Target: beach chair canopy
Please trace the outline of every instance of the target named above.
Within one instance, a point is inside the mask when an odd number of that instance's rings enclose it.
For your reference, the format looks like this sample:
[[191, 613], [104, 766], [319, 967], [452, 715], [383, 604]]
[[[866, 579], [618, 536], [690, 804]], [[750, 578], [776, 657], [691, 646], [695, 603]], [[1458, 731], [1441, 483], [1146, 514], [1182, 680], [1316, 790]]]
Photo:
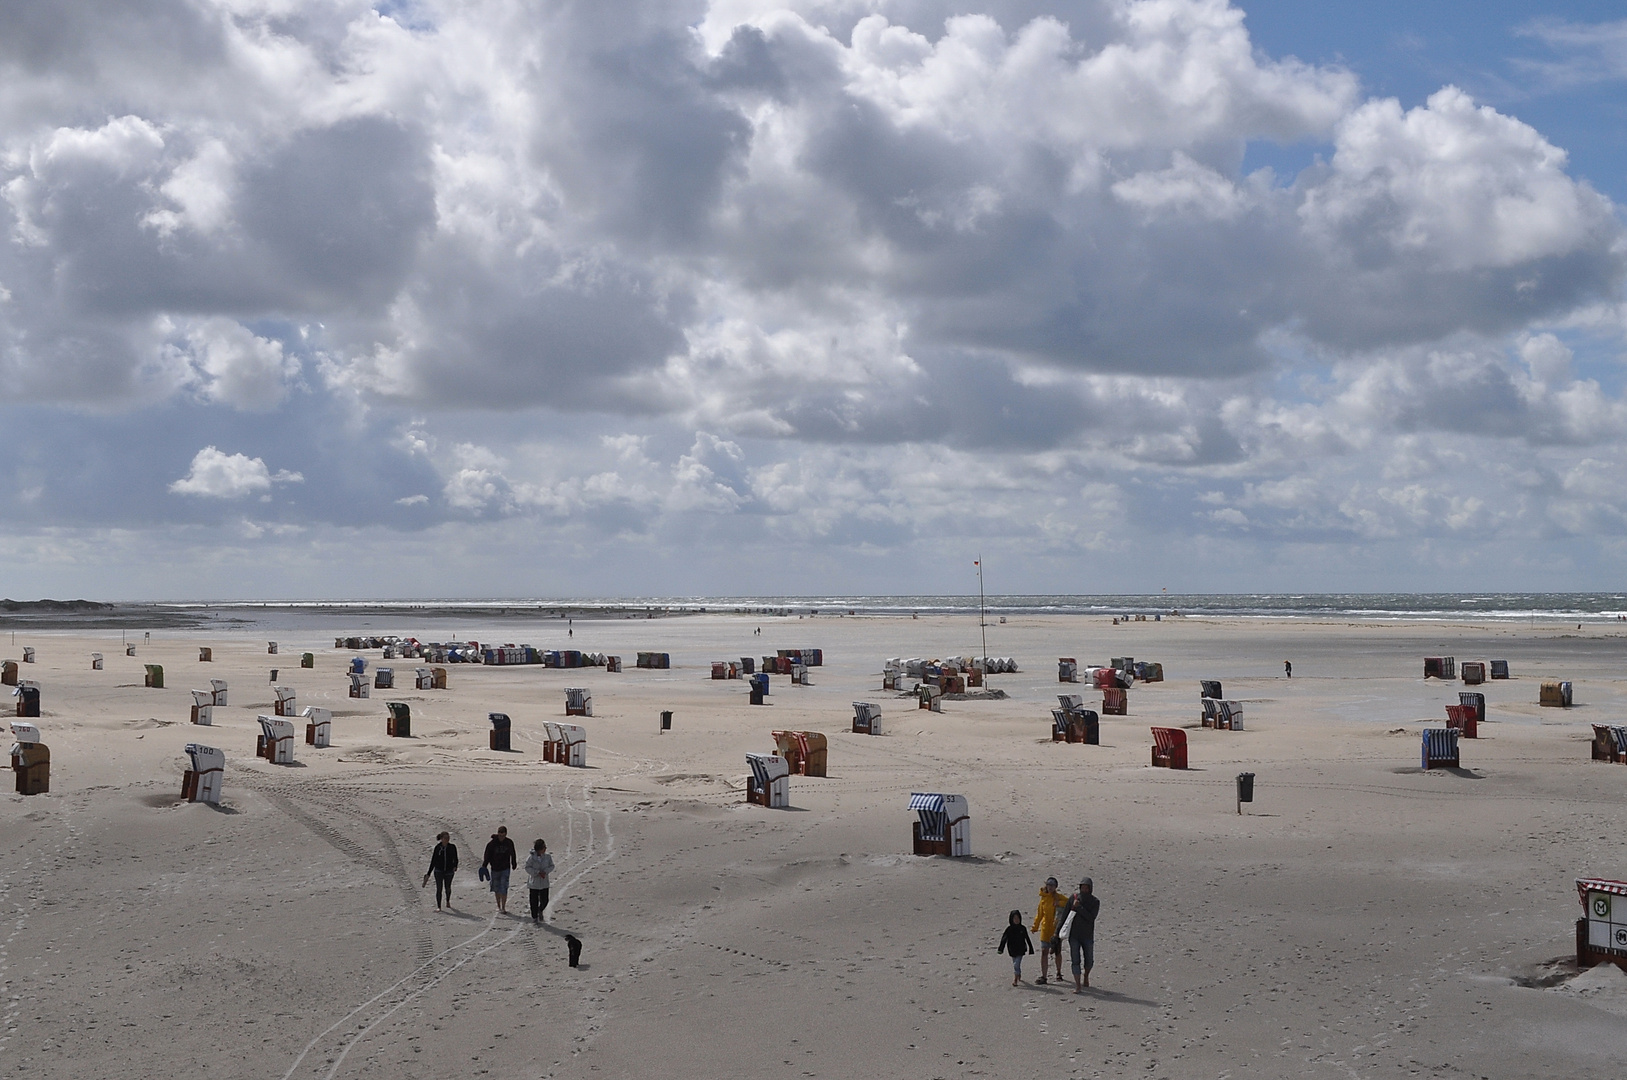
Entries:
[[189, 743], [185, 747], [185, 752], [189, 755], [194, 772], [202, 773], [224, 770], [225, 756], [222, 750], [201, 744]]
[[912, 793], [909, 800], [908, 809], [915, 811], [920, 819], [922, 840], [945, 840], [950, 828], [956, 823], [969, 817], [968, 803], [964, 796], [933, 793]]
[[756, 753], [746, 753], [746, 759], [755, 779], [759, 790], [767, 790], [773, 781], [787, 777], [789, 773], [789, 764], [786, 759], [775, 755]]
[[41, 735], [37, 725], [25, 722], [13, 721], [10, 726], [16, 743], [23, 745], [38, 744], [41, 740]]

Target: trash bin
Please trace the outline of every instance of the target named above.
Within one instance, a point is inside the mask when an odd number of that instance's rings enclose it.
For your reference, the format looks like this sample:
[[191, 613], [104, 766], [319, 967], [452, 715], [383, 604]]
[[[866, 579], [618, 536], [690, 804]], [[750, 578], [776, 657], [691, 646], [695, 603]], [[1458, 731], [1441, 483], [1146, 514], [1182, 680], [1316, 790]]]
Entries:
[[273, 668], [268, 670], [270, 675], [269, 681], [274, 684], [278, 681], [279, 669]]
[[660, 730], [665, 731], [671, 730], [673, 713], [672, 711], [662, 711], [660, 715]]
[[1238, 811], [1241, 815], [1241, 803], [1252, 803], [1253, 797], [1255, 774], [1251, 772], [1244, 772], [1237, 775], [1236, 781], [1237, 792]]

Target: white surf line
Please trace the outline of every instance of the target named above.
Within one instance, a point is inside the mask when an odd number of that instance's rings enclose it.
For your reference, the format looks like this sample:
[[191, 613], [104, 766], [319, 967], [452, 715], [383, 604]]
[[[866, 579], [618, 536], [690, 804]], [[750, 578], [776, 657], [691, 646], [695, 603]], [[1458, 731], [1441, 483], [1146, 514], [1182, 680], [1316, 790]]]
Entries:
[[520, 933], [520, 927], [516, 927], [503, 938], [459, 960], [447, 970], [397, 1003], [364, 1028], [355, 1034], [340, 1053], [327, 1073], [324, 1080], [333, 1080], [348, 1053], [371, 1031], [405, 1005], [433, 988], [465, 964], [510, 941]]
[[342, 1018], [310, 1040], [284, 1075], [283, 1080], [289, 1080], [312, 1049], [324, 1038], [351, 1020], [361, 1012], [423, 972], [449, 954], [467, 946], [495, 929], [496, 917], [495, 912], [485, 928], [475, 935], [439, 953], [410, 973], [354, 1008]]

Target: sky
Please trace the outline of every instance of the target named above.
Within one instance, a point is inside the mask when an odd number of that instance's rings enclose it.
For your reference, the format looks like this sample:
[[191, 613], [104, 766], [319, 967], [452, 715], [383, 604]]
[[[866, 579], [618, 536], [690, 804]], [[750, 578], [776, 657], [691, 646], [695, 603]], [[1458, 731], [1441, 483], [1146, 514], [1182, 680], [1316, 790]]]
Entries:
[[1609, 3], [1143, 0], [404, 0], [33, 0], [0, 8], [0, 594], [126, 600], [969, 593], [979, 557], [992, 593], [1614, 590], [1627, 587], [1627, 233], [1627, 19]]

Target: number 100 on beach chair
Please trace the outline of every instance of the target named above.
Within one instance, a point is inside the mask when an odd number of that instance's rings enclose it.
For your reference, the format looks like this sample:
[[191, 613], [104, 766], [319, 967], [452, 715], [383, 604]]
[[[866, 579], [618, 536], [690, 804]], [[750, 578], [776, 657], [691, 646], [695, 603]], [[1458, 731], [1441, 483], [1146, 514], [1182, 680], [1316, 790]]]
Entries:
[[917, 855], [939, 855], [962, 857], [971, 855], [969, 804], [964, 796], [952, 794], [924, 793], [912, 793], [907, 807], [918, 815], [912, 825], [913, 841], [912, 852]]

